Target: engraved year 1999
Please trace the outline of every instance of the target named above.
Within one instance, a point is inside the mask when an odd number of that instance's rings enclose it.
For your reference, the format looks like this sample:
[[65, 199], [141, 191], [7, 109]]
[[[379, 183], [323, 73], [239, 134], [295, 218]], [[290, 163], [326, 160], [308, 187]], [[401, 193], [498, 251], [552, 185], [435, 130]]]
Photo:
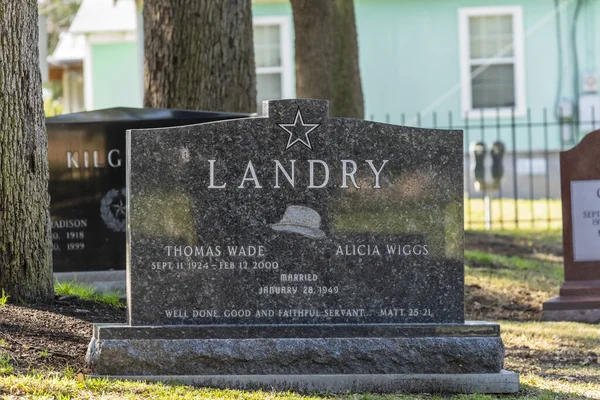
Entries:
[[71, 242], [67, 243], [67, 251], [78, 250], [84, 250], [85, 246], [86, 245], [82, 242]]

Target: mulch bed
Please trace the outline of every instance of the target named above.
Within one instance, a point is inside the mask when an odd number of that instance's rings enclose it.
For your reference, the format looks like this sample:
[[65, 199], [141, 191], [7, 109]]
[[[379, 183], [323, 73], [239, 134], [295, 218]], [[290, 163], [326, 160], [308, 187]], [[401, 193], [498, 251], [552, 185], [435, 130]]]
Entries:
[[68, 365], [80, 372], [86, 372], [84, 359], [88, 344], [92, 335], [92, 323], [100, 323], [125, 322], [125, 309], [118, 308], [91, 301], [86, 301], [70, 296], [56, 298], [54, 304], [46, 305], [20, 305], [8, 304], [0, 307], [0, 353], [7, 353], [12, 359], [12, 364], [15, 372], [26, 372], [32, 369], [39, 370], [47, 369], [62, 370]]

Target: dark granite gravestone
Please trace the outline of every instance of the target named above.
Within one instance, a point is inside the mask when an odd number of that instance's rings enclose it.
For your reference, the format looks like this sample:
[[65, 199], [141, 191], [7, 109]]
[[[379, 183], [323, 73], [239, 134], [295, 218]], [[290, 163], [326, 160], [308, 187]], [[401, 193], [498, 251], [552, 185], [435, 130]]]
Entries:
[[49, 188], [51, 199], [51, 208], [54, 272], [125, 270], [125, 134], [127, 129], [175, 126], [229, 119], [249, 117], [245, 114], [163, 109], [112, 108], [108, 109], [55, 116], [45, 119], [48, 135], [48, 156], [50, 173]]
[[518, 390], [518, 375], [502, 371], [504, 350], [497, 324], [464, 322], [462, 133], [402, 127], [352, 119], [328, 118], [328, 102], [319, 100], [282, 100], [267, 102], [267, 117], [156, 130], [133, 130], [128, 132], [127, 172], [128, 176], [128, 324], [96, 325], [87, 358], [95, 374], [148, 379], [172, 379], [217, 386], [262, 387], [302, 390], [432, 390], [505, 392]]
[[542, 316], [544, 320], [585, 322], [592, 323], [600, 323], [600, 165], [598, 161], [600, 154], [600, 130], [586, 135], [577, 146], [560, 154], [563, 225], [564, 271], [565, 281], [560, 289], [559, 297], [551, 299], [544, 303]]

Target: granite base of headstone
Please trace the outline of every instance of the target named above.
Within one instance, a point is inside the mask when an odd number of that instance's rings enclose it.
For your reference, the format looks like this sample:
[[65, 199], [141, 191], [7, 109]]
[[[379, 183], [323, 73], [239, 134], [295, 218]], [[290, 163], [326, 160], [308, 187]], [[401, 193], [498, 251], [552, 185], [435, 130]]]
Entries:
[[316, 392], [390, 392], [401, 391], [506, 393], [519, 390], [519, 375], [503, 370], [504, 348], [497, 323], [464, 322], [463, 209], [463, 132], [411, 128], [351, 119], [329, 118], [327, 100], [281, 100], [265, 103], [265, 117], [157, 130], [131, 130], [127, 137], [128, 261], [127, 265], [128, 317], [127, 324], [96, 324], [86, 358], [95, 375], [134, 379], [174, 381], [207, 386], [252, 389], [256, 388]]
[[595, 131], [584, 137], [578, 145], [571, 149], [560, 153], [561, 184], [562, 200], [563, 226], [564, 270], [565, 281], [561, 287], [558, 297], [546, 301], [543, 305], [542, 319], [552, 321], [571, 321], [591, 323], [595, 324], [600, 323], [600, 165], [598, 161], [600, 154], [600, 131]]

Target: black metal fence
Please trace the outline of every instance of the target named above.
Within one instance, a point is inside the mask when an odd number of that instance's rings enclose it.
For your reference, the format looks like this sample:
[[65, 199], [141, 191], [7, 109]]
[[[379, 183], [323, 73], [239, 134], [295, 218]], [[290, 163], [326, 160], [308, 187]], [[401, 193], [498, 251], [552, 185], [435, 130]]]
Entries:
[[494, 110], [457, 117], [451, 112], [440, 114], [435, 112], [425, 115], [417, 113], [411, 117], [405, 114], [377, 116], [371, 114], [370, 119], [389, 123], [427, 128], [448, 129], [464, 130], [465, 203], [465, 229], [554, 229], [562, 226], [562, 211], [561, 206], [559, 153], [576, 145], [585, 134], [600, 128], [600, 109], [597, 115], [594, 109], [588, 110], [589, 119], [581, 121], [543, 109], [536, 113], [528, 110], [520, 114], [514, 111]]

